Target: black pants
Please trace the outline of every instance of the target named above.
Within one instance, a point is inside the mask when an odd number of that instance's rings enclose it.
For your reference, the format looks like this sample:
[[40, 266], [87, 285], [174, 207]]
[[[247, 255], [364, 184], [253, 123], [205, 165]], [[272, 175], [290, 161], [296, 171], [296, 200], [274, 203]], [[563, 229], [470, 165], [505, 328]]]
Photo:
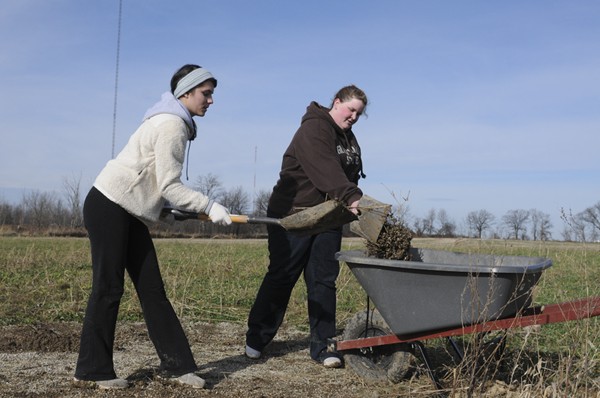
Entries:
[[93, 274], [92, 287], [82, 329], [79, 354], [75, 374], [78, 379], [96, 381], [116, 378], [113, 363], [113, 347], [117, 317], [120, 302], [124, 289], [124, 274], [126, 269], [138, 295], [150, 337], [161, 361], [160, 369], [167, 374], [177, 376], [197, 370], [189, 344], [179, 321], [166, 295], [154, 247], [147, 227], [142, 222], [108, 199], [96, 189], [92, 188], [84, 202], [84, 222], [90, 238]]
[[339, 264], [334, 255], [341, 247], [342, 230], [332, 230], [309, 236], [288, 232], [277, 226], [268, 226], [268, 244], [270, 255], [270, 262], [268, 270], [259, 289], [255, 302], [249, 314], [246, 342], [250, 347], [260, 351], [273, 339], [283, 320], [292, 291], [303, 271], [308, 295], [308, 311], [311, 335], [310, 354], [313, 359], [319, 360], [327, 346], [327, 339], [335, 336], [336, 328], [336, 280], [339, 273]]

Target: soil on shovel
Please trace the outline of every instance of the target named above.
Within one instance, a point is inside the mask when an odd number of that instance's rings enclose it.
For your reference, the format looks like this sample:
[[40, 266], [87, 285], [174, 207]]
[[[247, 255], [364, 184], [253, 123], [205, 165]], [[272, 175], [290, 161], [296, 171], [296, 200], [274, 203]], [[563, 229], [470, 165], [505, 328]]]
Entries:
[[408, 228], [399, 220], [390, 214], [384, 224], [376, 242], [366, 241], [367, 254], [372, 257], [395, 260], [403, 260], [407, 261], [411, 260], [410, 251], [412, 239], [414, 235], [412, 231]]

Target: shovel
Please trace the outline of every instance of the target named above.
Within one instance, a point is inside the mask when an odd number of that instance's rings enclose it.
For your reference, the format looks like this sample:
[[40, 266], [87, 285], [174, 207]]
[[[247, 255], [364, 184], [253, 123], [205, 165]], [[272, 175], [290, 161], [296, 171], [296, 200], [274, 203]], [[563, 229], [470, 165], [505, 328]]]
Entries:
[[367, 195], [363, 195], [358, 204], [359, 215], [355, 215], [343, 203], [332, 200], [323, 203], [306, 209], [280, 220], [288, 222], [290, 226], [301, 226], [308, 229], [312, 233], [314, 233], [341, 226], [350, 222], [350, 231], [373, 243], [376, 243], [383, 227], [391, 211], [392, 206], [381, 202]]
[[[182, 210], [175, 208], [169, 208], [167, 207], [162, 209], [163, 216], [164, 215], [172, 214], [177, 221], [190, 220], [210, 221], [210, 217], [206, 214]], [[230, 214], [230, 217], [233, 223], [246, 224], [266, 224], [281, 225], [281, 221], [280, 219], [265, 217], [258, 217], [246, 215], [238, 215]]]
[[363, 195], [359, 201], [358, 208], [359, 212], [358, 219], [350, 223], [350, 231], [362, 237], [372, 243], [376, 243], [383, 227], [391, 211], [392, 206], [378, 201], [375, 199], [367, 195]]
[[[314, 234], [329, 229], [338, 227], [357, 219], [357, 217], [345, 207], [342, 203], [331, 200], [313, 207], [307, 208], [285, 217], [281, 218], [275, 218], [259, 216], [229, 214], [233, 223], [242, 224], [264, 224], [277, 225], [289, 231], [300, 231]], [[210, 221], [210, 217], [206, 214], [187, 211], [179, 209], [166, 207], [162, 211], [163, 215], [173, 214], [175, 220], [179, 221], [192, 219], [204, 221]]]
[[[310, 207], [280, 219], [268, 217], [230, 214], [231, 222], [242, 224], [266, 224], [277, 225], [289, 231], [295, 231], [313, 234], [341, 226], [347, 223], [351, 223], [351, 230], [366, 239], [376, 242], [391, 207], [365, 195], [359, 202], [359, 216], [354, 215], [343, 203], [334, 200], [330, 200], [318, 205]], [[193, 219], [204, 221], [211, 220], [207, 214], [191, 212], [174, 208], [163, 208], [163, 214], [172, 214], [177, 221]]]

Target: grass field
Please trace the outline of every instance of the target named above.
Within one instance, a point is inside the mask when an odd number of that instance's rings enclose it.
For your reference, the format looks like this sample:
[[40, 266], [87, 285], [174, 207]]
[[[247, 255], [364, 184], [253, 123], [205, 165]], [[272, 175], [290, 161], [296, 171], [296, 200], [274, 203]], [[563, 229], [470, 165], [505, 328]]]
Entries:
[[[184, 239], [178, 240], [160, 239], [155, 242], [168, 295], [181, 317], [195, 320], [244, 322], [268, 263], [268, 253], [265, 240], [200, 240]], [[0, 237], [0, 323], [4, 325], [45, 321], [82, 320], [91, 281], [91, 267], [88, 240], [83, 238], [32, 238]], [[588, 296], [600, 295], [600, 245], [557, 242], [488, 241], [444, 239], [415, 239], [412, 246], [465, 252], [552, 258], [553, 266], [544, 272], [534, 296], [535, 304], [548, 304]], [[341, 323], [366, 305], [366, 295], [347, 268], [342, 265], [338, 285], [338, 317]], [[300, 282], [295, 289], [286, 321], [300, 326], [304, 324], [306, 317], [304, 284]], [[132, 287], [128, 280], [120, 311], [120, 320], [141, 320], [141, 312]], [[363, 248], [361, 240], [350, 239], [343, 242], [343, 250]]]
[[[244, 323], [268, 263], [268, 254], [265, 240], [223, 240], [161, 239], [155, 241], [168, 296], [182, 320], [195, 321]], [[82, 238], [36, 238], [4, 237], [0, 240], [0, 325], [32, 324], [47, 322], [82, 320], [91, 281], [91, 269], [88, 239]], [[553, 266], [545, 271], [535, 291], [534, 304], [550, 304], [591, 296], [600, 296], [600, 245], [557, 242], [539, 242], [495, 240], [485, 241], [462, 239], [415, 239], [412, 246], [463, 252], [552, 258]], [[533, 376], [530, 368], [520, 373], [513, 369], [513, 377], [553, 378], [553, 383], [575, 383], [579, 386], [598, 383], [600, 372], [598, 349], [600, 342], [600, 324], [597, 318], [544, 326], [541, 333], [528, 334], [517, 332], [510, 337], [510, 352], [518, 356], [525, 351], [538, 369]], [[338, 323], [341, 328], [349, 318], [366, 307], [366, 295], [346, 266], [342, 265], [338, 285]], [[301, 330], [307, 330], [306, 295], [303, 283], [298, 283], [294, 291], [285, 321]], [[119, 314], [120, 320], [142, 321], [140, 308], [131, 283], [127, 282]], [[362, 240], [348, 239], [343, 242], [343, 250], [363, 248]], [[532, 356], [531, 352], [544, 354]]]

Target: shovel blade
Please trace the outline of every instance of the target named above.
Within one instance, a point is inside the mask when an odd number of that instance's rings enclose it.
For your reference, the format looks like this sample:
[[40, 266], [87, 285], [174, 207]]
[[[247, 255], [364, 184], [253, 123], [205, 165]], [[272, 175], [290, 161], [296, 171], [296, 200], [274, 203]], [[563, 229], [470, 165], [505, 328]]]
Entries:
[[383, 227], [391, 211], [392, 206], [378, 201], [375, 199], [367, 195], [363, 195], [359, 202], [358, 206], [360, 213], [357, 220], [350, 223], [350, 231], [368, 240], [369, 242], [376, 243]]
[[347, 207], [342, 203], [334, 200], [330, 200], [315, 206], [310, 207], [293, 214], [280, 219], [281, 226], [290, 231], [301, 231], [312, 234], [338, 227], [357, 219], [355, 215], [347, 209]]

